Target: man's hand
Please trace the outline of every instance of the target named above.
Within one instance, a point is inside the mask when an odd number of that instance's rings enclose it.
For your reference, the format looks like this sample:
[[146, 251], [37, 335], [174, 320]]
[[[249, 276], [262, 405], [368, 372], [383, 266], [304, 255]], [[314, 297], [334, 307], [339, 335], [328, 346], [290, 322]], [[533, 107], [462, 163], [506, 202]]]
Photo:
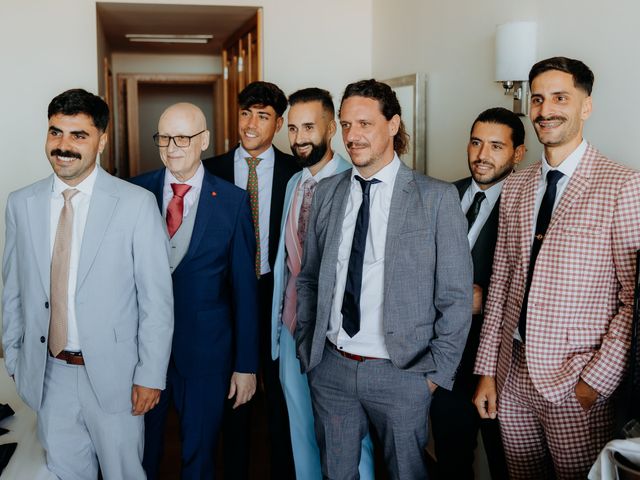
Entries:
[[143, 415], [157, 405], [159, 402], [161, 390], [153, 388], [149, 388], [134, 384], [132, 390], [132, 403], [133, 407], [132, 412], [133, 416]]
[[248, 402], [253, 396], [256, 390], [256, 374], [234, 372], [231, 378], [228, 399], [236, 397], [233, 409], [237, 408], [239, 406]]
[[481, 418], [486, 419], [496, 419], [497, 413], [496, 402], [497, 398], [495, 378], [490, 376], [481, 376], [478, 383], [475, 394], [472, 401], [476, 407]]
[[575, 394], [578, 401], [584, 410], [588, 412], [598, 398], [598, 392], [580, 378], [575, 388]]
[[438, 387], [438, 385], [429, 379], [427, 379], [427, 383], [431, 393], [432, 395]]
[[483, 307], [482, 305], [483, 301], [483, 289], [479, 285], [475, 284], [473, 286], [473, 297], [472, 314], [476, 315], [482, 313]]

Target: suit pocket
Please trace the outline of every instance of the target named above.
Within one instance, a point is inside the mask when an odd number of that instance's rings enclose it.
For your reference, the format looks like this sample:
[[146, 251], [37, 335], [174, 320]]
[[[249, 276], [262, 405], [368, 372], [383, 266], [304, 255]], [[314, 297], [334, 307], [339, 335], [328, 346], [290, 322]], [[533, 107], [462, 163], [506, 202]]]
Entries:
[[567, 331], [567, 342], [574, 347], [578, 347], [595, 349], [601, 346], [603, 336], [607, 331], [599, 328], [569, 328]]
[[128, 340], [135, 339], [138, 333], [138, 327], [137, 323], [129, 323], [125, 324], [119, 325], [114, 328], [115, 338], [117, 343], [123, 342]]
[[601, 225], [593, 224], [570, 224], [568, 225], [562, 225], [561, 230], [564, 234], [569, 236], [584, 237], [600, 236], [605, 233], [605, 229]]

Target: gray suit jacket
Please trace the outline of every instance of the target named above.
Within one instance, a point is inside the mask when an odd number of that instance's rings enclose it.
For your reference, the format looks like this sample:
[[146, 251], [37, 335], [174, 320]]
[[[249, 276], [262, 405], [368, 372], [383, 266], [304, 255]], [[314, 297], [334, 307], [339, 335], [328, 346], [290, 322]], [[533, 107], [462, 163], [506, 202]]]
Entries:
[[[440, 386], [450, 389], [463, 351], [471, 319], [472, 291], [472, 268], [467, 236], [466, 221], [461, 211], [458, 193], [452, 185], [424, 176], [401, 165], [394, 185], [388, 223], [385, 256], [383, 324], [385, 331], [385, 341], [391, 360], [396, 367], [421, 373]], [[304, 251], [302, 268], [297, 282], [298, 294], [296, 342], [303, 373], [309, 371], [321, 361], [332, 307], [338, 250], [349, 191], [350, 170], [320, 182], [315, 192]]]
[[[153, 195], [145, 190], [113, 177], [98, 167], [98, 172], [90, 203], [79, 259], [75, 307], [80, 341], [88, 375], [101, 407], [107, 412], [120, 412], [131, 408], [131, 390], [134, 383], [145, 387], [164, 388], [173, 330], [173, 302], [171, 276], [169, 269], [167, 236]], [[3, 263], [3, 345], [7, 372], [15, 377], [17, 392], [31, 408], [38, 412], [42, 402], [44, 376], [48, 352], [50, 269], [50, 203], [53, 179], [53, 175], [9, 195], [6, 211], [6, 239]]]

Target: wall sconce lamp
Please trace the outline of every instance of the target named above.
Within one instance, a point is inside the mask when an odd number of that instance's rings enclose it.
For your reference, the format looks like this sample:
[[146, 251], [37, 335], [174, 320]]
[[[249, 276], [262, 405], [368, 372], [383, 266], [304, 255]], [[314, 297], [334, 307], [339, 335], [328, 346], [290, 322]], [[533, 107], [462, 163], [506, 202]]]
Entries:
[[529, 97], [528, 72], [536, 60], [537, 55], [536, 48], [537, 26], [535, 22], [528, 22], [522, 21], [502, 24], [497, 27], [496, 36], [496, 63], [495, 78], [496, 82], [502, 83], [505, 95], [513, 94], [513, 112], [524, 116], [528, 115]]

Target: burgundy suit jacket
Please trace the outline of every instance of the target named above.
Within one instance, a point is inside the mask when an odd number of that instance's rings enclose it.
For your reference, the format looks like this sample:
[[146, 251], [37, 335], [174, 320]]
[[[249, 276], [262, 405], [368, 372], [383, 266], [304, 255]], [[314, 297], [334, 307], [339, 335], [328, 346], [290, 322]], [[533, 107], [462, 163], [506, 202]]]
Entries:
[[[627, 365], [631, 334], [634, 287], [635, 253], [640, 247], [640, 173], [611, 161], [589, 145], [555, 209], [537, 260], [528, 300], [526, 354], [529, 373], [535, 387], [550, 402], [560, 404], [569, 396], [580, 378], [607, 398], [621, 383]], [[511, 364], [513, 334], [517, 326], [524, 293], [531, 248], [535, 197], [541, 173], [541, 162], [509, 176], [502, 191], [498, 236], [483, 328], [475, 366], [475, 374], [497, 377], [498, 393], [502, 389]]]

